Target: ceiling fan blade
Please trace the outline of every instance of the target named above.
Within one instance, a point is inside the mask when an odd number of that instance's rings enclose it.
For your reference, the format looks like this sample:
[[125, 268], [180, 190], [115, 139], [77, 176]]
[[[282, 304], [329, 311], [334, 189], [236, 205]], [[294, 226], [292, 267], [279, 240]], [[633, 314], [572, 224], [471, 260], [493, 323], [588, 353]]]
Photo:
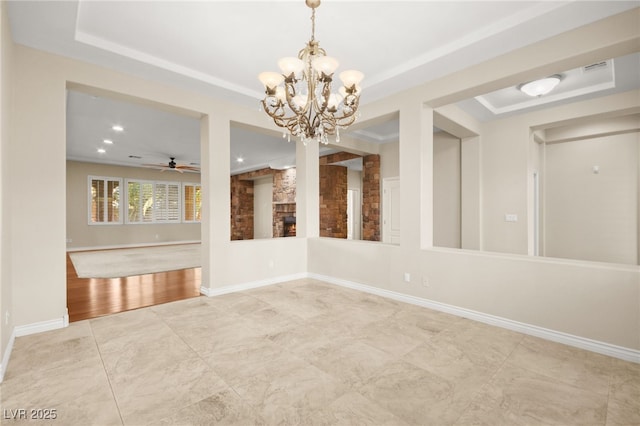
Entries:
[[165, 164], [141, 164], [142, 166], [149, 167], [165, 168], [165, 169], [170, 167]]
[[200, 169], [201, 168], [192, 166], [184, 165], [180, 165], [176, 166], [176, 169], [188, 170], [193, 171], [200, 171]]

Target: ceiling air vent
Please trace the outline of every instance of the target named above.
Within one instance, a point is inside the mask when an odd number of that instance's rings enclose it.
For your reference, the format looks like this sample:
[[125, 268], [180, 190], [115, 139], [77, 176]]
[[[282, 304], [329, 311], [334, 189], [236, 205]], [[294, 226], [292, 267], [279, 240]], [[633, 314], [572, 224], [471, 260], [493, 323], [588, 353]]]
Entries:
[[600, 62], [591, 64], [583, 67], [583, 72], [587, 72], [605, 68], [608, 67], [608, 61], [602, 61]]

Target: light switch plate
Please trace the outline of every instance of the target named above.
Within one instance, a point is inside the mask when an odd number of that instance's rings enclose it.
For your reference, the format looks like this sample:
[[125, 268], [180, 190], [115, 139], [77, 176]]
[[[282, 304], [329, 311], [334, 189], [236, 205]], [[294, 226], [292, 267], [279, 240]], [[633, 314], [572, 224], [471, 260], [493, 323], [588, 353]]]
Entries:
[[518, 221], [518, 217], [517, 214], [505, 214], [505, 221], [508, 222], [516, 222]]

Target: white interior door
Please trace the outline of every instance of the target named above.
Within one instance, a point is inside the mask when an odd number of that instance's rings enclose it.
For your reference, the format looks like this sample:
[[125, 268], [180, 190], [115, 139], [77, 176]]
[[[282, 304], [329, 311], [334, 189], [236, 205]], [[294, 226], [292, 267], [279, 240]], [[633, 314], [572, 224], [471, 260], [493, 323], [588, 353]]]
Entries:
[[388, 178], [383, 180], [383, 215], [382, 219], [383, 223], [383, 242], [386, 243], [400, 245], [400, 185], [399, 178]]

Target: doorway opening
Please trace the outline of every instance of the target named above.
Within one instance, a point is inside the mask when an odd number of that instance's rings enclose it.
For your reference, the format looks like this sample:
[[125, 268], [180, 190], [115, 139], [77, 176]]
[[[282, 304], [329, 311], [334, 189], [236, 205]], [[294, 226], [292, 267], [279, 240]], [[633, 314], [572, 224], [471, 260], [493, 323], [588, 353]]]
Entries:
[[[66, 168], [67, 306], [71, 322], [173, 301], [199, 296], [201, 283], [200, 245], [201, 239], [201, 207], [204, 194], [200, 177], [200, 126], [201, 114], [124, 95], [69, 83], [66, 96]], [[104, 261], [131, 253], [135, 250], [149, 250], [120, 273], [100, 275], [78, 269], [69, 253], [90, 252], [104, 257]], [[176, 263], [169, 271], [153, 250], [162, 247], [171, 252], [187, 244], [199, 247], [193, 254], [197, 266], [183, 267]], [[156, 269], [144, 267], [150, 263], [158, 265]], [[112, 270], [120, 270], [116, 262]]]

